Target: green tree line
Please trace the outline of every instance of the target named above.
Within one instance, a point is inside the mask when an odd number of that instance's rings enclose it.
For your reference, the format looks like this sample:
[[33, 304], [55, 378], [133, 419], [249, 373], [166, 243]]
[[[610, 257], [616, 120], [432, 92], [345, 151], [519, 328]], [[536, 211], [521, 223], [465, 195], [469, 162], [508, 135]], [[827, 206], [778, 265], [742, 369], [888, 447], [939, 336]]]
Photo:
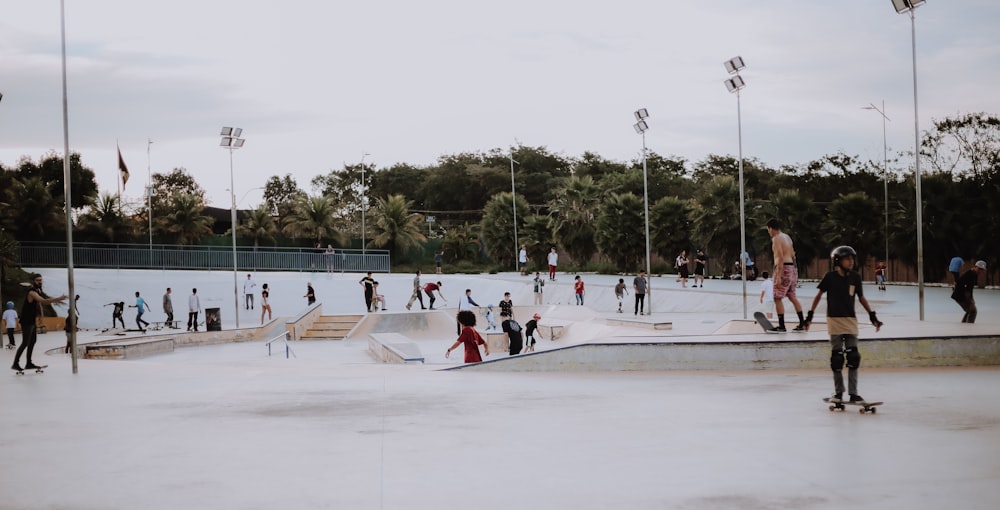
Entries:
[[[240, 211], [237, 231], [242, 245], [377, 246], [391, 250], [396, 262], [425, 259], [432, 245], [450, 261], [489, 262], [513, 269], [518, 243], [526, 246], [532, 260], [540, 266], [549, 247], [557, 246], [575, 267], [599, 266], [632, 272], [643, 264], [645, 247], [642, 160], [613, 161], [590, 151], [571, 158], [540, 147], [523, 146], [441, 156], [433, 165], [418, 166], [402, 163], [387, 167], [347, 165], [313, 177], [306, 191], [291, 173], [271, 176], [264, 184], [264, 202], [254, 210]], [[770, 218], [780, 218], [796, 243], [797, 256], [804, 265], [824, 256], [833, 245], [850, 244], [864, 257], [893, 260], [912, 266], [916, 261], [915, 186], [911, 153], [902, 151], [892, 155], [886, 172], [880, 159], [871, 162], [845, 153], [829, 154], [801, 164], [771, 167], [752, 157], [743, 161], [748, 249], [767, 263], [770, 241], [762, 225]], [[1000, 119], [982, 112], [938, 120], [923, 136], [921, 145], [925, 273], [930, 281], [943, 278], [948, 260], [956, 254], [995, 261], [1000, 194]], [[738, 161], [729, 155], [710, 155], [696, 162], [649, 152], [646, 159], [652, 250], [668, 262], [681, 250], [705, 249], [718, 271], [737, 259], [740, 242]], [[0, 167], [2, 235], [21, 242], [63, 239], [62, 158], [51, 152], [36, 163], [26, 156], [13, 168]], [[153, 175], [152, 232], [155, 241], [173, 244], [206, 243], [228, 234], [217, 226], [230, 222], [206, 207], [205, 192], [184, 168]], [[75, 240], [99, 242], [143, 242], [149, 234], [149, 203], [121, 203], [112, 192], [98, 192], [93, 172], [80, 164], [79, 154], [71, 154]], [[361, 196], [367, 197], [365, 236], [361, 231]], [[511, 159], [516, 197], [511, 195]]]

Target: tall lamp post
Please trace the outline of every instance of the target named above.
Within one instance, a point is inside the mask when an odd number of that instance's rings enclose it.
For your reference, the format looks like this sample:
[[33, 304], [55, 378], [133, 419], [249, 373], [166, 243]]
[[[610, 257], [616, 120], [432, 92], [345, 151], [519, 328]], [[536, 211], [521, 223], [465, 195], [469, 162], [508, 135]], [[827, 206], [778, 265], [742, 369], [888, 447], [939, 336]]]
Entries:
[[873, 110], [877, 112], [882, 116], [883, 122], [883, 152], [884, 160], [883, 165], [884, 197], [885, 209], [884, 213], [885, 219], [885, 251], [886, 273], [885, 277], [888, 281], [889, 238], [889, 218], [888, 195], [888, 175], [887, 152], [886, 122], [892, 120], [887, 117], [885, 110], [885, 105], [883, 99], [881, 109], [872, 103], [868, 106], [862, 108], [868, 110]]
[[511, 176], [513, 221], [515, 246], [514, 255], [515, 253], [514, 262], [515, 271], [519, 269], [519, 244], [517, 228], [516, 199], [514, 172], [514, 167], [515, 161], [513, 157], [513, 148], [512, 146], [509, 153]]
[[743, 318], [747, 319], [747, 290], [745, 265], [747, 261], [742, 258], [746, 252], [745, 203], [743, 165], [740, 90], [745, 87], [745, 82], [738, 72], [746, 67], [741, 56], [737, 56], [723, 63], [725, 68], [731, 77], [724, 82], [729, 92], [736, 93], [738, 118], [738, 151], [739, 156], [738, 163], [740, 208], [740, 252], [743, 307]]
[[219, 145], [229, 150], [231, 185], [230, 189], [232, 202], [231, 211], [231, 220], [233, 267], [234, 293], [234, 308], [235, 312], [236, 328], [239, 328], [239, 305], [238, 282], [237, 271], [238, 273], [236, 242], [236, 230], [237, 226], [236, 213], [236, 200], [233, 165], [233, 153], [235, 150], [243, 147], [245, 139], [241, 138], [242, 132], [242, 128], [223, 127], [221, 133], [221, 141]]
[[362, 254], [364, 257], [366, 250], [366, 226], [365, 222], [366, 208], [366, 192], [365, 169], [364, 158], [371, 154], [367, 153], [363, 153], [361, 160], [361, 206], [362, 228], [361, 236], [362, 250]]
[[915, 8], [925, 3], [926, 0], [891, 0], [896, 12], [909, 14], [911, 25], [911, 39], [914, 111], [914, 138], [916, 214], [917, 268], [919, 307], [919, 320], [924, 321], [924, 305], [925, 301], [924, 288], [924, 270], [922, 228], [922, 202], [921, 183], [919, 127], [917, 81], [915, 19], [914, 12]]
[[70, 168], [68, 106], [65, 23], [65, 2], [60, 0], [61, 45], [62, 99], [64, 148], [63, 167], [65, 209], [66, 225], [68, 294], [69, 298], [68, 317], [74, 327], [69, 329], [69, 337], [71, 352], [72, 373], [77, 374], [78, 366], [76, 349], [77, 341], [76, 329], [78, 325], [76, 311], [74, 265], [73, 255], [71, 173]]
[[151, 199], [153, 195], [153, 187], [151, 177], [151, 146], [153, 142], [151, 139], [147, 139], [147, 170], [148, 184], [146, 190], [148, 205], [149, 235], [149, 245], [150, 253], [152, 253], [152, 212]]
[[[642, 136], [642, 154], [643, 174], [644, 196], [644, 216], [645, 238], [645, 248], [646, 270], [647, 278], [651, 278], [651, 271], [649, 223], [649, 210], [648, 189], [647, 166], [647, 151], [645, 133], [649, 128], [648, 124], [645, 119], [649, 117], [647, 108], [641, 108], [633, 112], [637, 122], [633, 126], [636, 132]], [[649, 299], [649, 313], [651, 316], [652, 310], [652, 298]], [[647, 281], [647, 293], [651, 295], [651, 286]]]

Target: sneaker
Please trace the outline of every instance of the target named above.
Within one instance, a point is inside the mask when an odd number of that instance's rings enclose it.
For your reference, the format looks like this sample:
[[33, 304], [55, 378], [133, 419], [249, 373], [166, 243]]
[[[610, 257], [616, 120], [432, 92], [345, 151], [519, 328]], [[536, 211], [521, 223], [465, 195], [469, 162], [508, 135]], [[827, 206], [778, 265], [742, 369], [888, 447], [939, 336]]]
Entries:
[[407, 305], [406, 308], [409, 311], [411, 309], [411, 305]]
[[830, 400], [836, 402], [841, 402], [842, 400], [842, 393], [835, 393], [831, 396]]
[[778, 326], [774, 328], [773, 331], [778, 332], [785, 332], [787, 331], [785, 327], [781, 326]]
[[799, 324], [799, 325], [794, 328], [793, 327], [793, 331], [802, 332], [800, 331], [805, 331], [805, 325], [802, 323]]
[[24, 371], [16, 361], [11, 367], [11, 369], [12, 369], [19, 372]]
[[865, 402], [865, 400], [860, 395], [852, 394], [849, 399], [850, 402], [855, 403]]
[[27, 363], [24, 367], [25, 370], [31, 370], [43, 368], [31, 363]]

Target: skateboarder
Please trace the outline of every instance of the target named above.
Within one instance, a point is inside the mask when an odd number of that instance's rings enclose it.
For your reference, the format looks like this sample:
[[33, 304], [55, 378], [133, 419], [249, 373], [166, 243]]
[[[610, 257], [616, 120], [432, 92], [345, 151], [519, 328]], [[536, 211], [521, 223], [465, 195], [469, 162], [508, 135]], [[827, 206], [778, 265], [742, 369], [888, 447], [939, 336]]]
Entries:
[[536, 333], [538, 327], [538, 323], [541, 319], [541, 317], [537, 312], [533, 316], [532, 320], [528, 321], [525, 326], [525, 352], [533, 352], [536, 341], [535, 335], [541, 338], [540, 334]]
[[500, 313], [502, 322], [501, 327], [502, 331], [507, 335], [509, 348], [509, 355], [515, 355], [520, 353], [523, 345], [522, 330], [521, 325], [514, 320], [505, 310]]
[[[373, 311], [374, 295], [374, 280], [372, 277], [372, 272], [367, 272], [366, 276], [359, 280], [359, 284], [364, 288], [364, 297], [366, 304], [366, 312], [370, 312]], [[375, 307], [376, 311], [378, 307], [376, 302]]]
[[138, 330], [145, 332], [145, 326], [149, 326], [149, 323], [142, 319], [144, 312], [149, 310], [149, 306], [141, 296], [139, 291], [135, 291], [136, 305], [130, 305], [128, 306], [137, 308], [137, 313], [136, 322]]
[[44, 368], [35, 365], [32, 361], [33, 349], [37, 339], [37, 328], [36, 319], [42, 315], [42, 306], [67, 300], [68, 296], [64, 294], [55, 298], [50, 298], [42, 291], [42, 276], [34, 272], [31, 276], [31, 287], [28, 289], [20, 315], [22, 334], [22, 343], [16, 352], [14, 361], [11, 368], [18, 372], [24, 371], [20, 365], [20, 358], [23, 352], [27, 350], [25, 370]]
[[802, 307], [796, 295], [796, 289], [798, 276], [792, 239], [786, 234], [782, 232], [782, 223], [776, 219], [770, 219], [765, 226], [772, 239], [772, 246], [774, 262], [774, 290], [773, 294], [777, 316], [779, 322], [775, 330], [782, 332], [786, 330], [784, 318], [784, 305], [783, 298], [787, 297], [792, 304], [799, 320], [799, 324], [793, 330], [802, 332], [805, 328], [805, 321], [803, 316]]
[[244, 283], [245, 306], [247, 310], [254, 308], [254, 291], [256, 284], [252, 279], [250, 274], [247, 274], [247, 279]]
[[166, 291], [162, 299], [162, 305], [166, 318], [165, 326], [174, 329], [178, 329], [173, 320], [174, 314], [171, 293], [171, 288], [166, 288]]
[[424, 286], [424, 293], [428, 296], [429, 300], [429, 309], [434, 311], [434, 304], [436, 300], [434, 294], [435, 290], [441, 298], [447, 303], [447, 299], [443, 295], [440, 289], [443, 284], [439, 281], [437, 282], [430, 282]]
[[198, 331], [198, 315], [201, 310], [200, 299], [197, 293], [197, 289], [193, 287], [192, 293], [189, 297], [189, 316], [187, 326], [187, 331]]
[[412, 305], [414, 301], [419, 301], [421, 309], [425, 309], [421, 291], [422, 289], [420, 281], [421, 271], [417, 270], [414, 277], [413, 282], [413, 292], [408, 302], [405, 309], [410, 310]]
[[112, 327], [114, 329], [120, 320], [122, 329], [125, 329], [125, 325], [123, 317], [123, 311], [125, 306], [125, 302], [112, 302], [103, 306], [113, 306]]
[[979, 271], [985, 271], [987, 266], [985, 261], [979, 259], [972, 268], [968, 270], [958, 278], [952, 297], [957, 301], [965, 313], [962, 319], [961, 323], [974, 323], [977, 316], [977, 309], [973, 294], [973, 290], [978, 285]]
[[830, 257], [835, 269], [825, 275], [818, 286], [819, 291], [814, 299], [805, 321], [806, 329], [811, 324], [815, 310], [819, 304], [823, 293], [827, 292], [827, 324], [832, 346], [831, 361], [835, 391], [831, 398], [832, 402], [841, 402], [845, 391], [842, 371], [846, 360], [848, 370], [848, 382], [847, 389], [850, 402], [865, 402], [858, 392], [858, 370], [860, 366], [861, 356], [858, 347], [858, 323], [855, 313], [855, 296], [869, 315], [871, 323], [878, 332], [883, 324], [878, 319], [876, 314], [863, 294], [861, 277], [854, 269], [857, 253], [851, 246], [840, 246], [832, 250]]

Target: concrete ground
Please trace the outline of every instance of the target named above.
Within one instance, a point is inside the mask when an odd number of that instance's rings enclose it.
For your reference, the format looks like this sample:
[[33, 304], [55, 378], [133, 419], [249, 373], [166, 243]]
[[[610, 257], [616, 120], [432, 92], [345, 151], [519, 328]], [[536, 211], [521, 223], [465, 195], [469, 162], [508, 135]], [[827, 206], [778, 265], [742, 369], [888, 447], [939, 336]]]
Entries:
[[[885, 402], [876, 415], [829, 411], [820, 398], [831, 393], [830, 371], [514, 373], [439, 371], [457, 361], [401, 366], [373, 364], [362, 341], [293, 343], [295, 357], [267, 356], [264, 345], [254, 342], [179, 349], [170, 354], [129, 361], [81, 361], [74, 375], [67, 355], [41, 353], [65, 343], [61, 332], [41, 335], [35, 359], [51, 365], [44, 374], [9, 375], [0, 382], [0, 452], [0, 508], [399, 508], [677, 508], [681, 509], [994, 508], [1000, 497], [1000, 369], [992, 368], [861, 370], [861, 394]], [[982, 313], [976, 325], [960, 325], [944, 289], [928, 289], [928, 321], [916, 321], [915, 289], [893, 286], [883, 295], [868, 291], [888, 326], [880, 332], [934, 330], [989, 334], [1000, 330], [996, 291], [977, 291]], [[669, 289], [655, 315], [675, 322], [675, 334], [710, 336], [730, 319], [741, 319], [739, 282], [710, 282], [714, 298], [682, 298], [704, 289]], [[451, 279], [445, 288], [472, 285], [491, 296], [509, 287], [521, 302], [522, 283], [515, 274]], [[155, 278], [137, 271], [116, 277], [115, 289], [105, 290], [106, 273], [82, 276], [91, 293], [119, 292]], [[356, 274], [327, 281], [326, 290], [344, 282], [344, 292], [330, 292], [323, 305], [348, 310], [357, 299]], [[594, 315], [607, 313], [602, 290], [617, 279], [586, 275]], [[408, 275], [380, 276], [393, 293], [405, 293]], [[175, 290], [211, 278], [170, 273]], [[552, 314], [577, 314], [553, 302]], [[54, 275], [45, 274], [50, 293], [57, 290]]]

